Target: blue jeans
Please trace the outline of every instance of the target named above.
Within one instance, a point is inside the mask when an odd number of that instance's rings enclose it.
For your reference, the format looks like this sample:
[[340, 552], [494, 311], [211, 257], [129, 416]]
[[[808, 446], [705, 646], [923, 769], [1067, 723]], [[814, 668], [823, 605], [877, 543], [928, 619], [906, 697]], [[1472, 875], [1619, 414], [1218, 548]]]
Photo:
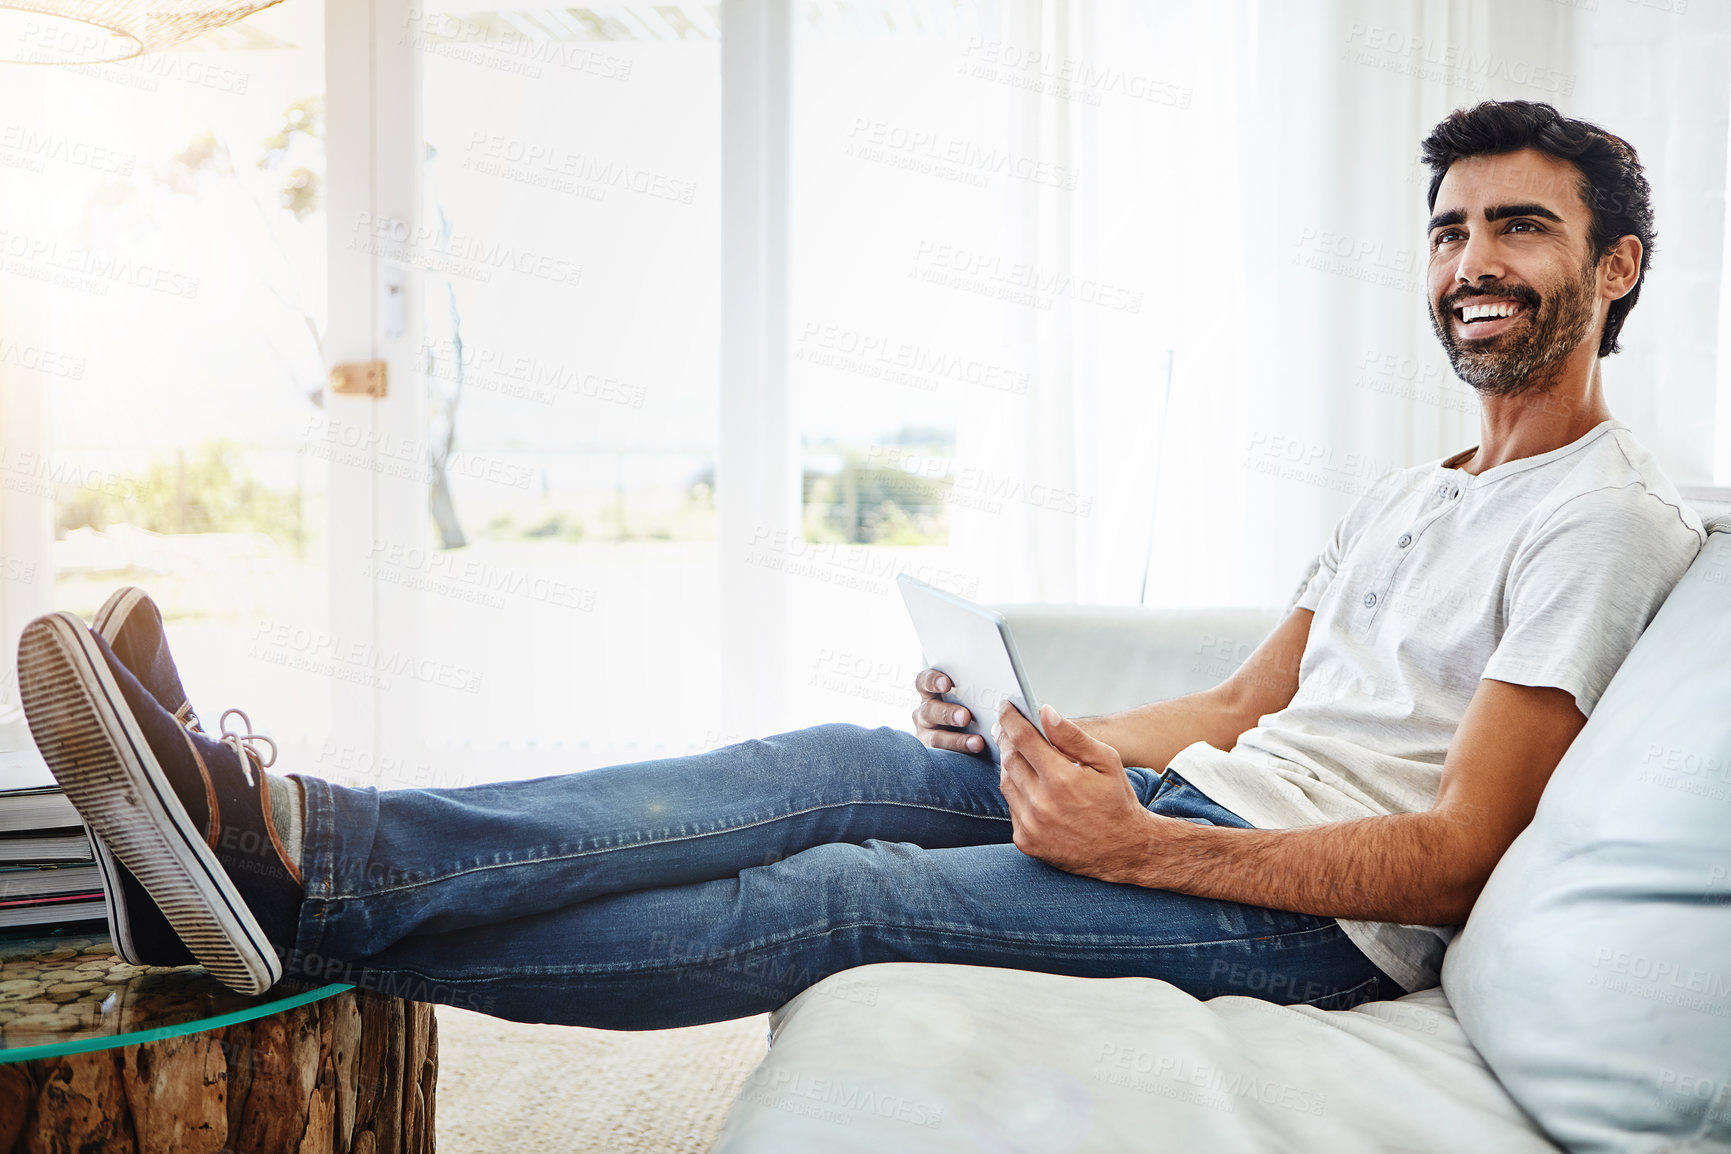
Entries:
[[[984, 757], [930, 749], [908, 732], [831, 723], [706, 752], [533, 780], [448, 789], [354, 790], [306, 777], [305, 898], [288, 969], [517, 1020], [652, 1030], [767, 1012], [827, 975], [877, 961], [924, 961], [1016, 968], [1080, 976], [1161, 978], [1201, 998], [1234, 993], [1335, 1009], [1404, 992], [1352, 944], [1335, 920], [1071, 875], [1016, 850], [996, 768]], [[1139, 799], [1156, 812], [1205, 824], [1248, 826], [1170, 771], [1128, 770]]]

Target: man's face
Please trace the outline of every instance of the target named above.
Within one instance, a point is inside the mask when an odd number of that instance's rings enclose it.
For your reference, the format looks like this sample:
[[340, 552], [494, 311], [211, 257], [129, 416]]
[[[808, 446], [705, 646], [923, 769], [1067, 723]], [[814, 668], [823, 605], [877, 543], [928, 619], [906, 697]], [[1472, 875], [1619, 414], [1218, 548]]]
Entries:
[[1530, 148], [1509, 154], [1464, 158], [1451, 165], [1440, 184], [1429, 230], [1429, 282], [1431, 321], [1457, 375], [1484, 395], [1505, 396], [1548, 387], [1560, 377], [1565, 357], [1589, 340], [1595, 351], [1602, 318], [1600, 275], [1589, 245], [1590, 213], [1579, 192], [1580, 173], [1573, 165]]

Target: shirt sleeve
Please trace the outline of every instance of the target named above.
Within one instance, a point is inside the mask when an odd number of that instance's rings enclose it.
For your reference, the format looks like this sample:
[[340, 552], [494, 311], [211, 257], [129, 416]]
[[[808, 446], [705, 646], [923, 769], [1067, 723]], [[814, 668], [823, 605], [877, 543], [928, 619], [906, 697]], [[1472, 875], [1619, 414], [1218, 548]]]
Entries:
[[1324, 594], [1339, 570], [1351, 530], [1349, 526], [1357, 509], [1356, 505], [1339, 519], [1320, 553], [1312, 562], [1300, 584], [1294, 600], [1288, 611], [1298, 608], [1316, 611]]
[[1503, 590], [1503, 634], [1481, 677], [1523, 685], [1557, 687], [1571, 692], [1583, 715], [1590, 716], [1607, 684], [1700, 549], [1701, 535], [1683, 522], [1677, 510], [1637, 484], [1581, 494], [1560, 506], [1518, 550]]
[[1344, 557], [1362, 531], [1374, 508], [1385, 499], [1388, 485], [1398, 482], [1402, 469], [1390, 469], [1384, 471], [1347, 510], [1336, 523], [1322, 550], [1310, 564], [1287, 611], [1300, 608], [1316, 612], [1328, 588], [1338, 573]]

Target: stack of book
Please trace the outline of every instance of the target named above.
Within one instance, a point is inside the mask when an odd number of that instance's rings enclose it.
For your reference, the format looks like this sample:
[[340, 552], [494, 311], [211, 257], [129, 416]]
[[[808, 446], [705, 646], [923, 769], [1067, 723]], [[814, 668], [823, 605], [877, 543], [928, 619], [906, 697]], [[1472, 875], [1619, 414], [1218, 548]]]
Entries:
[[27, 926], [47, 927], [105, 918], [105, 902], [86, 827], [56, 782], [25, 729], [4, 705], [0, 705], [0, 758], [0, 929]]

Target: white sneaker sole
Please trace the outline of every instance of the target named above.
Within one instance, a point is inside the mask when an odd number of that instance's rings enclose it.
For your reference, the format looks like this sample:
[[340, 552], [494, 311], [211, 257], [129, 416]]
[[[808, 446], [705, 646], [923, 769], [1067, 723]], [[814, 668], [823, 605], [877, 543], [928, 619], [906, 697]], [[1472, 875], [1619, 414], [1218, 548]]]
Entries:
[[127, 586], [110, 595], [93, 619], [91, 628], [111, 644], [119, 627], [134, 606], [146, 596], [142, 588]]
[[21, 694], [30, 730], [49, 767], [92, 831], [143, 885], [197, 961], [226, 986], [245, 994], [263, 993], [281, 977], [281, 963], [254, 916], [192, 822], [155, 757], [93, 637], [76, 616], [56, 612], [30, 622], [20, 640], [18, 664]]
[[118, 874], [118, 864], [103, 839], [87, 826], [95, 861], [98, 868], [104, 893], [109, 939], [120, 959], [130, 965], [145, 966], [150, 964], [140, 958], [132, 938], [131, 925], [127, 913], [123, 887]]
[[[107, 922], [110, 941], [119, 957], [128, 964], [142, 966], [149, 964], [139, 957], [133, 938], [117, 862], [102, 838], [91, 832], [90, 837], [106, 900]], [[128, 586], [110, 595], [94, 618], [91, 628], [111, 645], [130, 611], [145, 594], [140, 588]]]

